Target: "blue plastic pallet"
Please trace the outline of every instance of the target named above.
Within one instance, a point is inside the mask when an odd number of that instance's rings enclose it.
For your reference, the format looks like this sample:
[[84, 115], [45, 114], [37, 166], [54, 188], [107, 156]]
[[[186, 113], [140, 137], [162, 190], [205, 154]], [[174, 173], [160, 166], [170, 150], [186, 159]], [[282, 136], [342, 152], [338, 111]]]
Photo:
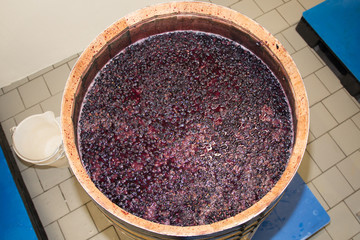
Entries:
[[283, 196], [274, 209], [259, 227], [252, 239], [255, 240], [295, 240], [306, 239], [320, 230], [330, 222], [330, 217], [304, 182], [300, 176], [297, 173], [294, 178], [285, 191]]
[[319, 36], [357, 79], [360, 80], [360, 44], [359, 46], [360, 38], [360, 0], [328, 0], [304, 12], [303, 15], [304, 19], [309, 23]]
[[339, 79], [346, 90], [360, 102], [360, 44], [360, 29], [359, 25], [360, 21], [360, 0], [328, 0], [304, 12], [302, 17], [297, 26], [296, 29], [310, 47], [312, 47], [326, 63]]

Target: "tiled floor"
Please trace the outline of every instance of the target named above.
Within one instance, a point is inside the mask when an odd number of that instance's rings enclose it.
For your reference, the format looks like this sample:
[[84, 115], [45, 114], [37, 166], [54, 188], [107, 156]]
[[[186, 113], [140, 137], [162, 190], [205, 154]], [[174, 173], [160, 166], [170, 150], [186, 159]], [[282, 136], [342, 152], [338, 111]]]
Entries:
[[[302, 163], [299, 170], [300, 174], [331, 217], [331, 223], [311, 238], [321, 240], [331, 239], [336, 240], [346, 239], [360, 240], [360, 218], [355, 215], [360, 212], [360, 105], [344, 90], [336, 77], [324, 63], [295, 31], [295, 27], [300, 18], [303, 11], [323, 1], [320, 0], [212, 0], [212, 2], [230, 7], [249, 16], [259, 22], [280, 40], [295, 60], [304, 80], [310, 101], [311, 119], [309, 143]], [[50, 239], [125, 239], [120, 231], [114, 228], [110, 222], [104, 217], [80, 186], [68, 168], [46, 168], [34, 167], [17, 160], [19, 166], [41, 220]], [[58, 116], [60, 112], [60, 105], [63, 89], [68, 75], [78, 56], [77, 54], [59, 63], [48, 67], [28, 77], [0, 90], [0, 120], [9, 140], [10, 136], [9, 129], [18, 124], [27, 116], [51, 110]]]

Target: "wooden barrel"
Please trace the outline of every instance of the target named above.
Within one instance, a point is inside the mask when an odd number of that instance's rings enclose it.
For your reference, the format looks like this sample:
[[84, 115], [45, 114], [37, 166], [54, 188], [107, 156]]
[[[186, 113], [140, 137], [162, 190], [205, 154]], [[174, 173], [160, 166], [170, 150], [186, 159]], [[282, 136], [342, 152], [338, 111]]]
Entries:
[[[122, 18], [103, 31], [85, 50], [79, 58], [70, 74], [65, 89], [62, 102], [61, 117], [62, 131], [64, 146], [72, 170], [81, 185], [105, 214], [133, 239], [243, 239], [250, 238], [252, 233], [277, 202], [295, 174], [301, 162], [306, 146], [309, 128], [309, 110], [307, 97], [302, 79], [292, 59], [280, 42], [261, 26], [247, 17], [233, 10], [209, 3], [193, 2], [172, 2], [148, 7], [134, 12]], [[94, 185], [83, 166], [79, 156], [77, 141], [77, 124], [80, 110], [84, 96], [90, 84], [100, 69], [112, 58], [127, 46], [141, 39], [152, 35], [177, 30], [195, 30], [218, 34], [235, 41], [249, 49], [265, 62], [280, 81], [289, 100], [293, 115], [294, 129], [295, 138], [292, 153], [285, 170], [280, 179], [272, 189], [260, 200], [244, 211], [232, 217], [208, 225], [190, 226], [185, 227], [164, 225], [145, 220], [127, 212], [113, 203]]]

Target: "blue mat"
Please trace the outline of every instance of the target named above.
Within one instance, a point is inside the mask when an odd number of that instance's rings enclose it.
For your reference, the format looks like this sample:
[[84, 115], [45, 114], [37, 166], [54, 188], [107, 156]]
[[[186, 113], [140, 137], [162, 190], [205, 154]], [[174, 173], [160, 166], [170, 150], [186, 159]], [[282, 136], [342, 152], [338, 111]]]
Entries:
[[360, 38], [360, 0], [328, 0], [302, 13], [304, 18], [319, 36], [350, 71], [359, 82], [360, 80], [360, 44], [359, 46]]
[[27, 240], [38, 239], [28, 215], [28, 214], [13, 178], [11, 173], [8, 167], [7, 162], [4, 156], [2, 149], [0, 147], [0, 188], [2, 191], [2, 195], [0, 199], [0, 210], [1, 214], [0, 219], [0, 239], [22, 240], [26, 239]]
[[330, 218], [327, 213], [298, 174], [296, 174], [294, 178], [285, 191], [283, 196], [274, 209], [259, 227], [252, 240], [275, 240], [306, 239], [321, 229], [330, 222]]

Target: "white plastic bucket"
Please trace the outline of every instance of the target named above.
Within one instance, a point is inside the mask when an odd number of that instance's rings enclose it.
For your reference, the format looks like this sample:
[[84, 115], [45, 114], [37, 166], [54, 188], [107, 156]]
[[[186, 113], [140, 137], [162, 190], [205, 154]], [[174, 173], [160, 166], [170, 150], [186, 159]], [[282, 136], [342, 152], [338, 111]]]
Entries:
[[41, 165], [57, 167], [68, 167], [68, 162], [65, 156], [62, 142], [61, 127], [59, 123], [56, 119], [53, 112], [49, 111], [42, 114], [33, 115], [23, 120], [18, 126], [11, 129], [13, 148], [16, 154], [24, 161], [37, 165]]

